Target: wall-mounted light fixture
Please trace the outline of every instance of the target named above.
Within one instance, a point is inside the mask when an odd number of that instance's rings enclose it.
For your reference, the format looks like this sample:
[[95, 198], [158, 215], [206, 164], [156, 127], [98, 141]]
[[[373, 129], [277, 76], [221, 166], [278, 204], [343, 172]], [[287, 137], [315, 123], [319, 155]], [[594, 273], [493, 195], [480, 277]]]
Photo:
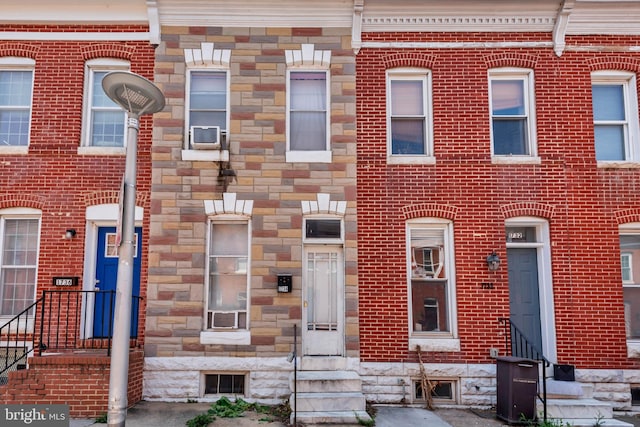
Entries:
[[73, 239], [76, 235], [77, 233], [75, 229], [67, 229], [64, 236], [66, 240], [67, 239]]
[[499, 257], [494, 250], [490, 255], [487, 256], [486, 260], [489, 271], [496, 271], [499, 267], [501, 261]]

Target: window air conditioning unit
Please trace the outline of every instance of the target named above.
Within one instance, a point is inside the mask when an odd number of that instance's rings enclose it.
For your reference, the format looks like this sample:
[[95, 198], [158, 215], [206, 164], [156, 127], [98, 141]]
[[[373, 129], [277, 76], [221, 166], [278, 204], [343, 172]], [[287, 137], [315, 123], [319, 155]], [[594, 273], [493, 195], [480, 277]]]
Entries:
[[221, 131], [219, 126], [191, 126], [190, 131], [190, 141], [192, 149], [205, 150], [219, 150], [221, 146]]

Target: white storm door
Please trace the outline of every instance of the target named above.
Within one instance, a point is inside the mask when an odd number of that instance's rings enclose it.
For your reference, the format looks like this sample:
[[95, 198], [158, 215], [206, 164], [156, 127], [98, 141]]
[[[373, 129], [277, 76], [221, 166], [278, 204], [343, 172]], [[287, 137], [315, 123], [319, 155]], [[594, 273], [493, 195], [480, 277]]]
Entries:
[[304, 257], [304, 265], [303, 320], [304, 324], [302, 332], [303, 354], [311, 356], [334, 356], [343, 354], [344, 308], [344, 270], [343, 251], [341, 246], [305, 246]]

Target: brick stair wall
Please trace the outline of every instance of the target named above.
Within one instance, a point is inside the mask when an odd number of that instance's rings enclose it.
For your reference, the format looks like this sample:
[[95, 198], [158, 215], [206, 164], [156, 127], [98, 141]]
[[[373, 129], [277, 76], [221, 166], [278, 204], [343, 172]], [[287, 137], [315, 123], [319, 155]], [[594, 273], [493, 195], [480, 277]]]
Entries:
[[[29, 358], [28, 369], [10, 372], [7, 384], [0, 387], [0, 401], [6, 404], [69, 404], [69, 417], [74, 418], [94, 418], [107, 412], [108, 406], [110, 363], [110, 357], [103, 355], [85, 355], [70, 354], [64, 355], [37, 356]], [[135, 349], [129, 354], [129, 368], [127, 400], [130, 406], [142, 400], [142, 388], [144, 355], [142, 350]]]

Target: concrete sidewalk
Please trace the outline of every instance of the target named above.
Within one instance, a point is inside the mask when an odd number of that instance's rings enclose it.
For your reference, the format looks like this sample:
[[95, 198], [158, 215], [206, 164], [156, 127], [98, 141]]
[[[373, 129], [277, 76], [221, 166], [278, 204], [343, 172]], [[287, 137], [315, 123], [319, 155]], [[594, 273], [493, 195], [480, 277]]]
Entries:
[[[189, 419], [204, 413], [211, 407], [211, 403], [181, 403], [159, 402], [143, 402], [138, 403], [128, 410], [126, 420], [126, 427], [184, 427]], [[392, 406], [376, 406], [377, 414], [375, 419], [377, 427], [423, 426], [436, 427], [450, 427], [452, 426], [433, 412], [420, 408]], [[238, 425], [272, 426], [277, 427], [282, 426], [282, 423], [268, 423], [256, 421], [251, 423], [244, 419], [229, 419], [223, 420]], [[70, 422], [70, 427], [100, 427], [108, 425], [101, 423], [95, 423], [95, 420], [85, 419], [75, 419]], [[215, 426], [222, 422], [221, 418], [211, 425]]]

